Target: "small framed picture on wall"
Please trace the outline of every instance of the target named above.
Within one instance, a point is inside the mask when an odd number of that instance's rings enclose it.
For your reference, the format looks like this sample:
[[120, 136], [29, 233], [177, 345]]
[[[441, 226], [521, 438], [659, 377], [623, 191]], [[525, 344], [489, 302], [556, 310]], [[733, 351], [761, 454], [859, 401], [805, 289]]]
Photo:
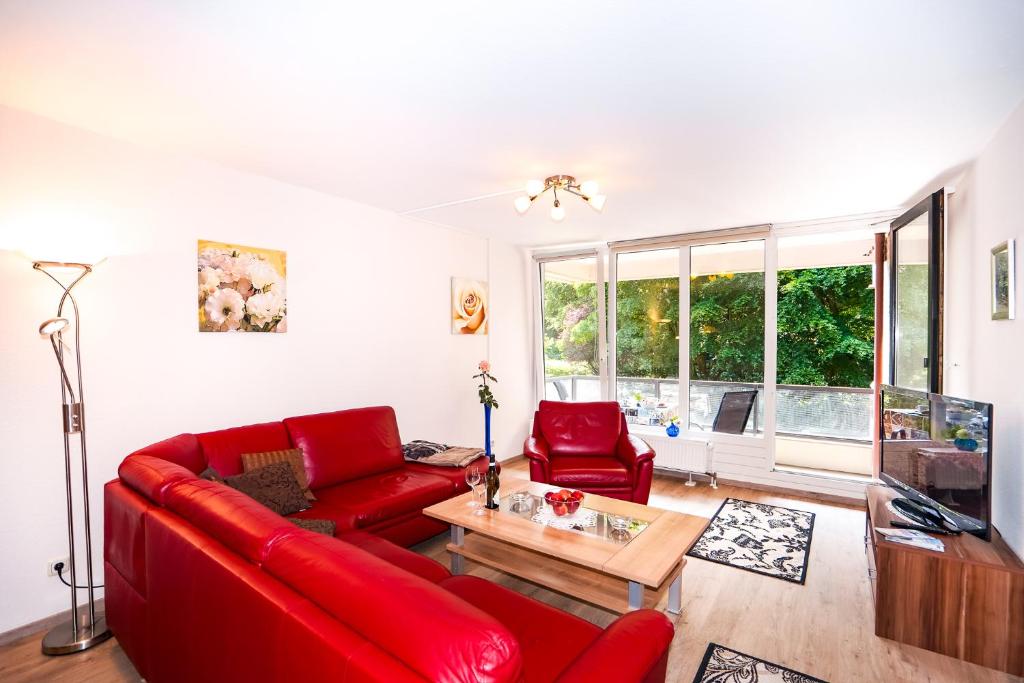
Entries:
[[991, 250], [991, 294], [992, 298], [991, 319], [996, 320], [1011, 320], [1015, 318], [1015, 240], [1011, 239], [998, 245]]

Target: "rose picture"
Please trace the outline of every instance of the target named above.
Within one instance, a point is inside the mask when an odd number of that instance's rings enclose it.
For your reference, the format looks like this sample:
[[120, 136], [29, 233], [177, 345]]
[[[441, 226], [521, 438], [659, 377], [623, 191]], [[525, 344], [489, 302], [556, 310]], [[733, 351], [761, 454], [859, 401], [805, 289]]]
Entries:
[[280, 251], [201, 240], [198, 244], [198, 312], [200, 332], [286, 332], [286, 253]]
[[452, 334], [473, 334], [486, 335], [488, 326], [488, 303], [487, 283], [465, 278], [452, 277]]

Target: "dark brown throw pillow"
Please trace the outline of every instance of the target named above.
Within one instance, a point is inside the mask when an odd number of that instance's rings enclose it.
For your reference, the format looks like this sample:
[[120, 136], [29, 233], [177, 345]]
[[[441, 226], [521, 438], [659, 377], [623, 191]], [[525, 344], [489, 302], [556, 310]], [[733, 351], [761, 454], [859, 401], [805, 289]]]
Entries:
[[336, 524], [334, 521], [321, 519], [305, 519], [289, 518], [289, 521], [299, 527], [313, 532], [320, 533], [334, 537], [336, 529]]
[[197, 475], [201, 479], [217, 482], [224, 483], [224, 479], [216, 469], [209, 465], [207, 468]]
[[290, 465], [286, 462], [279, 462], [245, 473], [225, 478], [224, 483], [247, 495], [280, 515], [288, 515], [308, 508], [309, 504], [300, 486]]
[[309, 488], [308, 477], [305, 467], [302, 449], [296, 448], [292, 449], [280, 450], [255, 453], [243, 453], [240, 457], [244, 473], [271, 464], [279, 462], [288, 462], [294, 471], [296, 478], [306, 497], [309, 501], [315, 501], [316, 497]]

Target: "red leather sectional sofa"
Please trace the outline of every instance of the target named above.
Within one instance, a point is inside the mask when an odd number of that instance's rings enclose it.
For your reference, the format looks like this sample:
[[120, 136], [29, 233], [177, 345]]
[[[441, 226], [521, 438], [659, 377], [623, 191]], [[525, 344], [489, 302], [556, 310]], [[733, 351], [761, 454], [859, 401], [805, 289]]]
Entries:
[[[124, 650], [149, 683], [219, 681], [664, 681], [667, 652], [674, 629], [661, 612], [640, 610], [621, 617], [606, 630], [480, 578], [451, 575], [443, 565], [402, 547], [444, 530], [444, 526], [422, 516], [422, 507], [460, 491], [462, 471], [447, 472], [403, 462], [393, 410], [386, 407], [289, 418], [281, 422], [175, 437], [130, 454], [105, 490], [105, 571], [107, 620]], [[305, 516], [335, 519], [339, 526], [338, 539], [302, 530], [234, 489], [196, 476], [210, 464], [226, 476], [240, 471], [239, 454], [302, 446], [312, 488], [320, 500]]]

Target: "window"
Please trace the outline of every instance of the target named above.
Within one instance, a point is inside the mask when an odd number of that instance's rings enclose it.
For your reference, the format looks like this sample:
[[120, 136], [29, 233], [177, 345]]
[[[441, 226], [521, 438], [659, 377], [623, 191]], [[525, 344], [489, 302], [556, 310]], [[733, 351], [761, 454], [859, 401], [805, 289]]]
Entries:
[[778, 239], [776, 440], [775, 463], [777, 468], [826, 471], [865, 476], [872, 475], [872, 434], [875, 316], [875, 290], [871, 287], [875, 237], [871, 229], [782, 237]]
[[679, 333], [680, 327], [679, 248], [619, 253], [616, 257], [616, 331], [615, 350], [616, 372], [615, 393], [629, 423], [647, 425], [662, 425], [679, 415]]
[[759, 393], [747, 427], [747, 433], [756, 434], [764, 428], [763, 384], [764, 379], [765, 301], [764, 240], [694, 246], [690, 248], [689, 303], [689, 424], [691, 429], [710, 431], [724, 394], [729, 391], [757, 389]]
[[893, 284], [890, 298], [891, 322], [890, 382], [895, 386], [936, 393], [941, 393], [942, 301], [941, 280], [942, 262], [943, 190], [939, 190], [892, 223], [891, 279]]
[[544, 386], [544, 397], [549, 400], [570, 401], [596, 401], [602, 399], [599, 353], [599, 323], [597, 275], [597, 256], [591, 256], [544, 262], [540, 264], [542, 296]]

